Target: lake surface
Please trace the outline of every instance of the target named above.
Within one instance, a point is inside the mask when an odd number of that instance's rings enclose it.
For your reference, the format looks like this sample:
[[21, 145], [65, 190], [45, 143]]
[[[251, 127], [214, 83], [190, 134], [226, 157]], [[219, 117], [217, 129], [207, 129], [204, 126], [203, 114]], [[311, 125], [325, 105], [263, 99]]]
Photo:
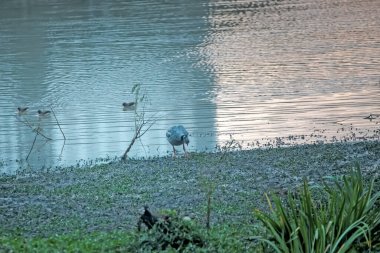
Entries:
[[[133, 101], [132, 86], [140, 84], [140, 94], [146, 94], [144, 110], [141, 102], [137, 109], [145, 112], [145, 120], [152, 120], [153, 125], [133, 146], [129, 154], [131, 158], [171, 155], [172, 149], [165, 137], [166, 130], [173, 125], [183, 124], [190, 133], [189, 151], [215, 151], [217, 147], [227, 147], [231, 137], [240, 143], [244, 149], [262, 146], [369, 139], [379, 139], [380, 118], [363, 119], [371, 114], [380, 114], [380, 0], [319, 0], [215, 1], [192, 0], [152, 1], [109, 1], [7, 0], [0, 3], [0, 173], [13, 173], [20, 168], [35, 169], [75, 165], [84, 161], [121, 157], [133, 137], [135, 121], [134, 110], [123, 111], [122, 103]], [[38, 109], [54, 111], [49, 117], [37, 117]], [[16, 109], [20, 107], [30, 107], [25, 115], [18, 115]], [[52, 140], [36, 134], [35, 130]]]

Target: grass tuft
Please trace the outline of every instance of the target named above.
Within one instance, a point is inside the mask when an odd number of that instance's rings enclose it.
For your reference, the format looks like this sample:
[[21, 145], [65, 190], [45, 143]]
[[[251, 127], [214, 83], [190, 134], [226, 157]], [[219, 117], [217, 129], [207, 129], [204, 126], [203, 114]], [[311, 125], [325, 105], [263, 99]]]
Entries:
[[335, 178], [332, 185], [325, 183], [323, 190], [328, 198], [324, 201], [315, 200], [312, 195], [307, 181], [304, 180], [303, 186], [298, 195], [292, 194], [288, 195], [287, 201], [283, 203], [280, 198], [275, 195], [271, 198], [275, 206], [272, 206], [271, 201], [268, 196], [271, 213], [267, 214], [259, 210], [255, 210], [255, 215], [264, 225], [270, 238], [262, 237], [257, 238], [267, 244], [277, 252], [337, 252], [341, 253], [367, 250], [371, 250], [380, 246], [379, 234], [380, 214], [378, 209], [375, 205], [380, 196], [380, 192], [373, 194], [373, 187], [374, 181], [371, 182], [369, 188], [365, 189], [361, 172], [358, 165], [355, 170], [352, 170], [348, 176], [343, 176], [341, 182]]

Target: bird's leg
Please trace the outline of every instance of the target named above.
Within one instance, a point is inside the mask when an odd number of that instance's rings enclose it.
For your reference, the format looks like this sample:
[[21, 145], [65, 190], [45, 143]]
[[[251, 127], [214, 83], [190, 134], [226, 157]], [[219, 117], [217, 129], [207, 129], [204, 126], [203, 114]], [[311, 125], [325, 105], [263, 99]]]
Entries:
[[173, 158], [177, 157], [176, 156], [176, 151], [174, 146], [172, 146], [173, 148]]
[[183, 149], [185, 153], [185, 157], [187, 157], [188, 159], [189, 155], [185, 148], [185, 144], [183, 142]]

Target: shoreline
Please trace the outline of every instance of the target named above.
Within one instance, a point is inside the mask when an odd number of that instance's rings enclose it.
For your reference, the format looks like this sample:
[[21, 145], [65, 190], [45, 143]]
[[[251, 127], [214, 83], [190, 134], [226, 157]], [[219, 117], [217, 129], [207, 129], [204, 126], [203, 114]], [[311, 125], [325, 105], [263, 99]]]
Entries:
[[[326, 129], [315, 130], [309, 135], [302, 134], [296, 135], [290, 135], [282, 137], [267, 137], [255, 140], [251, 142], [246, 142], [243, 140], [237, 140], [230, 135], [230, 139], [225, 141], [222, 145], [217, 145], [211, 149], [192, 150], [191, 152], [199, 154], [208, 153], [224, 153], [226, 150], [231, 151], [243, 151], [261, 149], [286, 148], [296, 146], [302, 146], [326, 144], [340, 144], [362, 142], [367, 142], [380, 141], [379, 130], [369, 129], [362, 130], [356, 129], [353, 132], [351, 128], [346, 129], [343, 127], [336, 132], [347, 132], [339, 137], [334, 135], [328, 136], [325, 132]], [[56, 161], [46, 161], [40, 164], [36, 164], [35, 161], [30, 162], [23, 159], [10, 160], [4, 159], [0, 160], [0, 176], [7, 175], [14, 175], [28, 171], [38, 171], [43, 170], [47, 171], [62, 170], [74, 167], [78, 168], [92, 166], [121, 160], [119, 156], [114, 154], [109, 156], [109, 154], [104, 157], [86, 158], [82, 158], [75, 160], [66, 160], [62, 162], [56, 162], [61, 159], [57, 157]], [[171, 156], [172, 152], [171, 150], [163, 154], [148, 155], [147, 153], [140, 155], [132, 155], [131, 160], [152, 160], [166, 158]], [[125, 150], [118, 152], [121, 155]]]
[[191, 158], [178, 157], [174, 159], [170, 157], [164, 157], [145, 160], [129, 160], [125, 163], [119, 161], [82, 168], [69, 167], [57, 171], [25, 173], [0, 176], [0, 232], [4, 234], [25, 236], [29, 237], [71, 233], [75, 231], [83, 231], [90, 232], [99, 231], [130, 230], [135, 228], [142, 206], [147, 205], [154, 211], [173, 209], [184, 215], [191, 215], [203, 223], [205, 218], [207, 203], [207, 193], [211, 192], [212, 204], [211, 220], [213, 225], [224, 224], [238, 224], [252, 222], [252, 210], [256, 208], [263, 209], [268, 208], [264, 193], [274, 193], [284, 196], [290, 191], [295, 191], [302, 183], [305, 177], [310, 184], [318, 186], [324, 177], [329, 176], [335, 177], [343, 175], [359, 163], [364, 177], [379, 179], [380, 157], [380, 141], [364, 141], [357, 142], [300, 145], [291, 147], [258, 149], [215, 153], [191, 153]]

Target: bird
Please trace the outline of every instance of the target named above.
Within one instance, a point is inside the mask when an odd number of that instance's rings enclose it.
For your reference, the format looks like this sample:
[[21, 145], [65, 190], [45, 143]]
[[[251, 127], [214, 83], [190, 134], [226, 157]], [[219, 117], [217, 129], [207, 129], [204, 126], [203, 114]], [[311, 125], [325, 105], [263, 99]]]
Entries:
[[126, 111], [132, 109], [134, 109], [135, 103], [136, 102], [125, 102], [121, 105], [123, 105], [123, 110]]
[[176, 151], [174, 146], [176, 146], [183, 145], [183, 149], [187, 158], [188, 154], [185, 148], [185, 144], [188, 145], [189, 143], [189, 139], [188, 137], [189, 135], [185, 128], [181, 125], [177, 125], [179, 126], [173, 126], [170, 128], [168, 130], [166, 134], [167, 139], [170, 144], [172, 145], [173, 149], [173, 157], [175, 157]]
[[39, 117], [40, 115], [41, 117], [49, 115], [49, 114], [52, 112], [47, 110], [47, 111], [38, 110], [37, 112]]
[[141, 229], [141, 225], [144, 224], [148, 229], [148, 230], [152, 228], [159, 220], [157, 216], [153, 215], [148, 209], [149, 209], [148, 206], [144, 206], [144, 211], [142, 215], [141, 215], [139, 220], [137, 224], [138, 230], [139, 232]]
[[369, 119], [371, 121], [377, 117], [378, 116], [374, 114], [370, 114], [370, 115], [363, 118], [364, 119]]
[[18, 112], [19, 115], [24, 114], [27, 112], [28, 108], [29, 107], [19, 107], [17, 108]]

